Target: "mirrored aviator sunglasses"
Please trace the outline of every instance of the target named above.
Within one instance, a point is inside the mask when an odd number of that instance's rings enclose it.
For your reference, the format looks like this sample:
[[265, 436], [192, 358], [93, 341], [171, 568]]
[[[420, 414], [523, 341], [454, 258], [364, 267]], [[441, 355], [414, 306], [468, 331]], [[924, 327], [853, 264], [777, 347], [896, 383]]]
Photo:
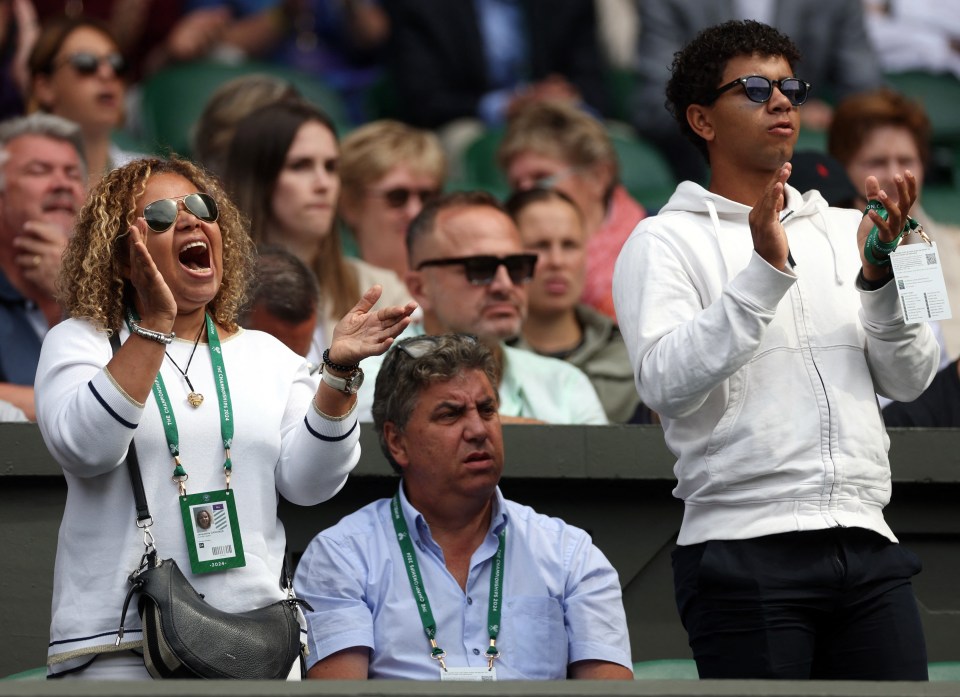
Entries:
[[[436, 335], [422, 335], [404, 339], [397, 343], [394, 347], [411, 358], [417, 359], [433, 351], [443, 341], [444, 337]], [[469, 334], [460, 334], [459, 336], [471, 343], [475, 343], [478, 341], [476, 336]]]
[[431, 266], [463, 265], [467, 280], [474, 285], [487, 285], [493, 282], [500, 264], [506, 268], [511, 281], [515, 285], [520, 285], [532, 278], [537, 259], [537, 254], [516, 254], [503, 257], [484, 255], [429, 260], [422, 262], [417, 266], [417, 270]]
[[98, 56], [92, 53], [86, 52], [80, 52], [69, 55], [65, 62], [70, 65], [79, 74], [83, 76], [90, 76], [96, 74], [102, 61], [109, 64], [115, 75], [119, 76], [125, 73], [128, 66], [125, 58], [119, 53], [111, 53], [104, 56]]
[[143, 216], [149, 228], [156, 232], [164, 232], [173, 226], [179, 214], [178, 202], [182, 200], [187, 211], [202, 221], [209, 223], [217, 222], [219, 215], [219, 209], [214, 199], [206, 193], [194, 193], [180, 197], [163, 199], [152, 202], [144, 207]]

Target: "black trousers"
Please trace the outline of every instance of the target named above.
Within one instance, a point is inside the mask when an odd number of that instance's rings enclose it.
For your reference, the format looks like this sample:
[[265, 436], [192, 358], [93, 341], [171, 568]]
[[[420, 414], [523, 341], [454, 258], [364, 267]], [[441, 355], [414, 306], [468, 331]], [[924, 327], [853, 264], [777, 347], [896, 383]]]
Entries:
[[910, 578], [921, 570], [920, 560], [912, 552], [874, 532], [855, 528], [838, 528], [820, 531], [786, 533], [745, 540], [720, 540], [675, 548], [673, 555], [674, 581], [678, 608], [701, 678], [782, 679], [927, 680], [927, 656], [921, 622]]

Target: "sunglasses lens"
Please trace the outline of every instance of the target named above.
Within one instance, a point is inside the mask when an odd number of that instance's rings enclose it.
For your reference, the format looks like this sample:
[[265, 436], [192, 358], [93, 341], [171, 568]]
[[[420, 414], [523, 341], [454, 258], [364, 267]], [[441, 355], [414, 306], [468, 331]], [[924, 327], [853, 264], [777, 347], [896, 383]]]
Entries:
[[504, 263], [512, 282], [516, 285], [520, 285], [532, 278], [536, 259], [535, 255], [518, 255], [505, 258]]
[[760, 76], [752, 76], [745, 79], [743, 84], [747, 97], [752, 101], [758, 103], [764, 103], [771, 97], [772, 86], [769, 80]]
[[406, 205], [412, 192], [407, 189], [397, 188], [384, 192], [384, 197], [388, 205], [393, 208], [400, 208]]
[[207, 194], [201, 193], [187, 195], [183, 200], [188, 211], [201, 220], [210, 223], [215, 222], [218, 218], [219, 214], [218, 207], [214, 199]]
[[431, 335], [426, 335], [418, 337], [414, 337], [397, 344], [397, 347], [410, 357], [416, 359], [426, 355], [438, 343], [438, 338]]
[[801, 80], [793, 78], [782, 80], [780, 87], [781, 92], [785, 95], [794, 106], [803, 104], [807, 96], [807, 85]]
[[478, 256], [469, 258], [464, 261], [465, 273], [468, 281], [473, 284], [485, 285], [492, 282], [496, 274], [500, 261], [497, 257], [489, 256]]
[[106, 56], [106, 60], [116, 75], [121, 75], [125, 73], [127, 69], [127, 64], [125, 59], [120, 53], [113, 53]]
[[99, 63], [97, 57], [89, 53], [77, 53], [70, 56], [69, 61], [70, 65], [81, 75], [88, 76], [96, 73]]
[[149, 228], [157, 232], [163, 232], [170, 228], [175, 222], [177, 214], [177, 202], [171, 199], [162, 199], [148, 204], [144, 209], [143, 216]]

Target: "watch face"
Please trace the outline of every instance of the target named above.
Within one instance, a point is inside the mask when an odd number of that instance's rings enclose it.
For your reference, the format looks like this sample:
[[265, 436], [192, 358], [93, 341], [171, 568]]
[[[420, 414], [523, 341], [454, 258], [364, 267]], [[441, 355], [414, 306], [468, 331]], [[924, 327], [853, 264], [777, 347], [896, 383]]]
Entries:
[[345, 388], [344, 391], [350, 394], [356, 394], [359, 390], [364, 380], [364, 374], [362, 370], [358, 369], [356, 373], [346, 380]]
[[359, 390], [363, 382], [364, 376], [363, 371], [358, 368], [357, 371], [346, 378], [339, 377], [331, 374], [328, 371], [321, 368], [321, 376], [322, 380], [332, 387], [346, 394], [356, 394]]

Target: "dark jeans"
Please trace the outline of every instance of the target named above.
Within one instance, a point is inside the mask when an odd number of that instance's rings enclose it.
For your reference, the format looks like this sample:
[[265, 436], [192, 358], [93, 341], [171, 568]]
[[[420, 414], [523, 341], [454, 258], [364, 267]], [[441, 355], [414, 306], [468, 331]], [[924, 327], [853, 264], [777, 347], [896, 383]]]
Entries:
[[910, 578], [922, 569], [917, 555], [871, 531], [851, 527], [826, 530], [780, 534], [745, 540], [720, 540], [675, 548], [673, 555], [674, 582], [678, 608], [701, 678], [912, 680], [927, 680], [927, 655], [919, 613]]

